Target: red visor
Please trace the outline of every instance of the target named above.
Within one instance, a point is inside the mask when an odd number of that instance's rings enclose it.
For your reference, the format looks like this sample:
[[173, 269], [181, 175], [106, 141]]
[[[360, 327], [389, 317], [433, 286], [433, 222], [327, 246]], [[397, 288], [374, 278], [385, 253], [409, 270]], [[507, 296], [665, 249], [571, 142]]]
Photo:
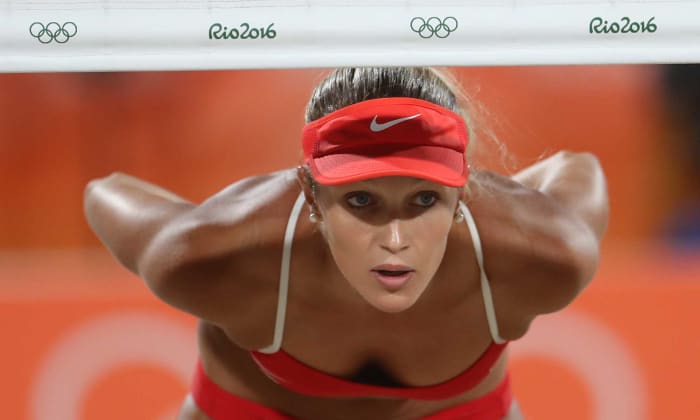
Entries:
[[423, 100], [399, 97], [369, 100], [348, 106], [325, 116], [306, 125], [303, 130], [303, 143], [304, 157], [316, 181], [325, 185], [336, 185], [385, 176], [408, 176], [424, 179], [449, 186], [457, 187], [465, 184], [468, 176], [465, 153], [468, 136], [465, 123], [459, 115], [445, 108]]

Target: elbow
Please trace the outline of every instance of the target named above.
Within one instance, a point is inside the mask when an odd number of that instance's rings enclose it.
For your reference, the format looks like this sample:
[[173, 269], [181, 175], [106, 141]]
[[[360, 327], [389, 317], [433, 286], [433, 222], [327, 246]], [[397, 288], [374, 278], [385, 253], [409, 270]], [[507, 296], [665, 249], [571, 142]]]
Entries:
[[[565, 187], [560, 187], [556, 195], [557, 200], [572, 216], [577, 218], [593, 232], [596, 241], [601, 241], [607, 230], [609, 217], [609, 197], [606, 177], [600, 161], [592, 152], [579, 152], [561, 151], [556, 155], [562, 168], [566, 168], [562, 183]], [[586, 236], [588, 232], [583, 232], [576, 226], [573, 230], [578, 230], [578, 234]]]
[[98, 221], [101, 210], [100, 199], [99, 199], [101, 187], [103, 183], [101, 179], [96, 179], [89, 182], [84, 189], [83, 194], [83, 213], [88, 224], [93, 231], [99, 235], [99, 225]]
[[585, 167], [590, 179], [590, 188], [585, 201], [582, 205], [580, 216], [588, 225], [592, 231], [597, 242], [601, 241], [607, 229], [609, 218], [609, 197], [606, 177], [602, 165], [596, 156], [591, 153], [581, 153], [580, 158], [583, 162], [580, 164]]
[[590, 284], [598, 270], [600, 258], [600, 245], [593, 231], [583, 235], [575, 241], [570, 252], [573, 254], [571, 258], [573, 288], [575, 292], [574, 297]]
[[126, 175], [119, 172], [115, 172], [105, 177], [90, 180], [86, 185], [83, 191], [83, 198], [84, 206], [87, 210], [88, 205], [92, 203], [102, 189]]
[[100, 236], [101, 229], [99, 220], [101, 216], [107, 212], [107, 206], [105, 204], [105, 200], [110, 184], [114, 182], [113, 180], [124, 175], [116, 172], [106, 177], [93, 179], [87, 183], [83, 191], [83, 212], [87, 222], [91, 229]]
[[533, 311], [537, 314], [552, 313], [563, 309], [574, 301], [590, 283], [597, 272], [600, 256], [600, 246], [595, 234], [591, 229], [580, 226], [575, 229], [568, 229], [566, 233], [558, 236], [556, 240], [552, 240], [543, 269], [538, 270], [537, 278], [533, 283], [538, 285], [533, 294], [540, 296], [535, 300], [539, 302], [538, 307]]
[[557, 301], [551, 310], [554, 311], [562, 309], [574, 301], [593, 279], [598, 269], [600, 258], [600, 244], [596, 232], [587, 227], [582, 227], [569, 233], [562, 241], [561, 275], [558, 280]]

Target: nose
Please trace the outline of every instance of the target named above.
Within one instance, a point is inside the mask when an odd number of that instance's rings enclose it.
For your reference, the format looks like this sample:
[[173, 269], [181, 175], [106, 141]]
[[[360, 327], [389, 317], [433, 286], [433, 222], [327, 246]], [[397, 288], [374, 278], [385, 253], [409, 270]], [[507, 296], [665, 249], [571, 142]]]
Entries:
[[400, 219], [392, 219], [383, 230], [383, 236], [381, 242], [381, 247], [392, 253], [397, 253], [408, 248], [407, 236], [405, 231], [405, 227]]

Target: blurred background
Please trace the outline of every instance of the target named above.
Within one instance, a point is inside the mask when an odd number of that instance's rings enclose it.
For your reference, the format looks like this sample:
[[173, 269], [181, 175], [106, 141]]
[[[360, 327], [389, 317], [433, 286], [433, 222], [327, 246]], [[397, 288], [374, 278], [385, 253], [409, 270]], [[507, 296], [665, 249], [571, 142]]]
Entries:
[[[101, 246], [87, 226], [82, 211], [82, 192], [88, 180], [118, 171], [146, 179], [197, 202], [243, 177], [290, 167], [300, 162], [300, 133], [306, 99], [326, 70], [270, 71], [16, 74], [0, 74], [0, 325], [2, 329], [0, 394], [3, 418], [42, 420], [171, 419], [185, 395], [196, 358], [195, 320], [159, 302], [137, 278], [120, 267]], [[462, 68], [450, 69], [472, 99], [478, 167], [510, 173], [560, 149], [594, 152], [601, 161], [609, 181], [611, 218], [597, 278], [572, 306], [560, 313], [538, 319], [527, 337], [512, 346], [512, 372], [516, 395], [528, 419], [549, 419], [592, 420], [696, 419], [700, 404], [694, 390], [700, 373], [698, 332], [700, 288], [700, 67], [691, 65], [664, 66], [585, 66]]]

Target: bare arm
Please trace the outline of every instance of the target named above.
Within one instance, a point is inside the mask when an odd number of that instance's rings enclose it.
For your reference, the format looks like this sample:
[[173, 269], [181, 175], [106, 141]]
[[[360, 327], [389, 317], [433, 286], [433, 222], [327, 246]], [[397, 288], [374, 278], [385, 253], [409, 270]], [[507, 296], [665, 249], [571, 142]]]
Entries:
[[521, 335], [536, 315], [558, 310], [569, 304], [592, 279], [597, 269], [599, 256], [599, 245], [607, 226], [608, 206], [605, 178], [596, 157], [586, 153], [560, 152], [527, 168], [510, 178], [487, 172], [476, 173], [474, 184], [474, 211], [484, 241], [486, 270], [492, 282], [497, 307], [503, 316], [521, 322], [511, 339]]
[[131, 271], [140, 275], [140, 266], [146, 251], [157, 235], [174, 219], [193, 208], [193, 204], [178, 196], [157, 186], [121, 173], [115, 173], [107, 177], [91, 181], [87, 186], [84, 193], [84, 210], [89, 225], [118, 261]]
[[[84, 206], [88, 223], [103, 243], [120, 263], [141, 278], [153, 293], [167, 303], [203, 318], [218, 318], [220, 309], [216, 304], [216, 296], [222, 296], [220, 277], [210, 271], [204, 276], [197, 267], [208, 267], [214, 264], [215, 254], [223, 252], [221, 248], [232, 247], [236, 236], [230, 232], [231, 226], [226, 226], [223, 220], [216, 220], [217, 228], [213, 230], [205, 219], [223, 204], [197, 206], [168, 191], [139, 179], [120, 173], [115, 173], [105, 178], [91, 181], [85, 189]], [[227, 236], [227, 240], [220, 240]]]
[[525, 186], [541, 192], [551, 197], [578, 218], [588, 227], [598, 240], [601, 240], [607, 228], [609, 207], [606, 181], [601, 167], [595, 156], [589, 153], [575, 153], [563, 151], [524, 169], [511, 178]]
[[578, 294], [592, 279], [597, 269], [599, 259], [600, 243], [607, 229], [609, 214], [609, 206], [606, 180], [601, 166], [596, 157], [589, 153], [577, 153], [562, 151], [527, 168], [513, 176], [514, 180], [543, 194], [546, 198], [554, 201], [555, 205], [561, 206], [563, 212], [554, 223], [561, 229], [561, 233], [565, 239], [565, 248], [575, 268], [574, 295]]
[[85, 191], [84, 206], [89, 225], [120, 263], [143, 279], [149, 288], [166, 303], [209, 321], [230, 326], [238, 313], [250, 312], [251, 298], [249, 277], [256, 281], [257, 290], [261, 289], [260, 274], [250, 273], [250, 265], [265, 266], [270, 260], [270, 255], [277, 259], [278, 238], [282, 236], [289, 208], [298, 191], [293, 173], [287, 172], [250, 178], [234, 183], [197, 206], [164, 189], [124, 174], [116, 174], [90, 182]]

